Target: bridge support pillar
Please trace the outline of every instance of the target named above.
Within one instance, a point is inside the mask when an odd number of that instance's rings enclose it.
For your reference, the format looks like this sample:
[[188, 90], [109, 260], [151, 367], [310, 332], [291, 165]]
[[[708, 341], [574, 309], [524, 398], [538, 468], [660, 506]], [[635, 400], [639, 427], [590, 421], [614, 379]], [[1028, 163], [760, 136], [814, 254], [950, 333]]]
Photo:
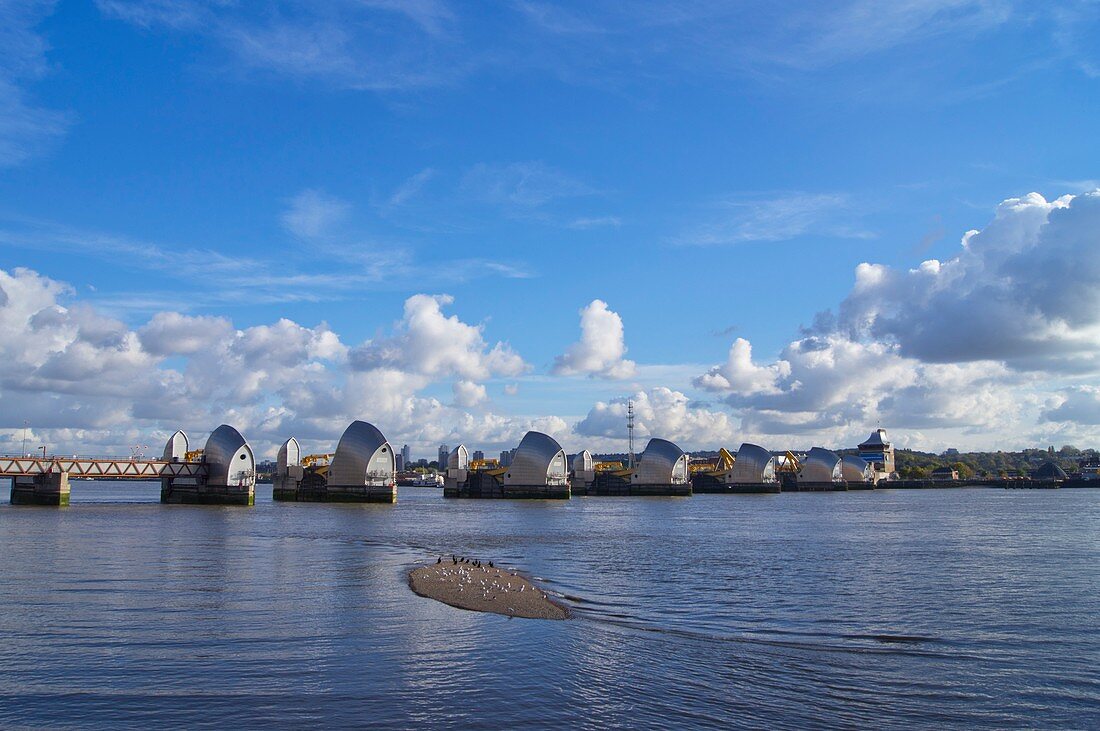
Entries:
[[50, 472], [36, 475], [12, 477], [11, 501], [13, 505], [67, 506], [70, 500], [69, 472]]

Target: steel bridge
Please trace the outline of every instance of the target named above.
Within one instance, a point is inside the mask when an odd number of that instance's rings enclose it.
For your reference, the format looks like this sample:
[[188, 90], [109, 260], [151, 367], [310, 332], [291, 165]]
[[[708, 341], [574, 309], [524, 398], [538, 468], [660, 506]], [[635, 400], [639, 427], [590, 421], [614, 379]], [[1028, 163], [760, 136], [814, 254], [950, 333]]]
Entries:
[[161, 484], [161, 501], [172, 503], [254, 504], [255, 458], [250, 446], [235, 428], [223, 424], [212, 432], [203, 449], [190, 452], [187, 434], [178, 430], [169, 439], [160, 459], [103, 457], [21, 456], [0, 456], [0, 478], [10, 478], [12, 483], [11, 502], [15, 504], [66, 505], [69, 501], [71, 477], [117, 480], [159, 480]]
[[177, 462], [160, 459], [75, 457], [71, 458], [48, 456], [44, 457], [0, 457], [0, 477], [21, 477], [57, 473], [67, 473], [71, 477], [84, 477], [108, 479], [152, 479], [205, 476], [207, 468], [204, 462]]

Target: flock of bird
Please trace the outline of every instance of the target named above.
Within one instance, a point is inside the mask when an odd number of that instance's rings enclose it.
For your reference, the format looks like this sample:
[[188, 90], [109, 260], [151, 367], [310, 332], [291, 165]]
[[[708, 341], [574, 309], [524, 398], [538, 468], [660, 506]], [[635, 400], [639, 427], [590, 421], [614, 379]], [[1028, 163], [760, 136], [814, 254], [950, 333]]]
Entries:
[[[511, 592], [516, 595], [521, 595], [531, 589], [530, 595], [538, 595], [538, 591], [533, 585], [529, 586], [527, 582], [515, 573], [495, 567], [491, 560], [484, 564], [479, 560], [451, 555], [452, 566], [458, 566], [457, 570], [444, 568], [439, 570], [439, 581], [455, 585], [457, 591], [464, 592], [467, 588], [480, 593], [482, 599], [496, 599], [499, 595]], [[437, 566], [446, 563], [441, 555], [437, 560]], [[516, 587], [511, 580], [512, 576], [516, 578]], [[508, 607], [509, 614], [515, 611], [512, 607]], [[543, 593], [542, 598], [547, 598]]]
[[[477, 567], [482, 567], [482, 564], [480, 560], [471, 559], [464, 557], [458, 557], [452, 553], [451, 557], [453, 565], [464, 564], [468, 564]], [[443, 564], [443, 557], [441, 556], [437, 559], [437, 564]], [[489, 561], [487, 565], [490, 569], [494, 567], [493, 561]]]

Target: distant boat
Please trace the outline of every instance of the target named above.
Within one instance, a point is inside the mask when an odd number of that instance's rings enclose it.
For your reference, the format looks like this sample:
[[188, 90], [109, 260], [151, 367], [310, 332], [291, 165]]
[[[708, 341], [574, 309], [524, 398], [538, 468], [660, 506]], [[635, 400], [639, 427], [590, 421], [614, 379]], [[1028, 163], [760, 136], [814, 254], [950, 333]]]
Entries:
[[442, 488], [444, 483], [442, 475], [436, 474], [421, 474], [411, 482], [413, 486], [422, 487], [429, 487]]

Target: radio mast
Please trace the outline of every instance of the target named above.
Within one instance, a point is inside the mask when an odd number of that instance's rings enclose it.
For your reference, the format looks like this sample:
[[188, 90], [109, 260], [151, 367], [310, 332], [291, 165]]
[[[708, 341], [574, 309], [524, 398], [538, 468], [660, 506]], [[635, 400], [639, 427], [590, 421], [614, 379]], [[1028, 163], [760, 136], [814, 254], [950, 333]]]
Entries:
[[627, 416], [628, 436], [628, 468], [634, 469], [634, 409], [632, 400], [628, 400], [628, 412]]

